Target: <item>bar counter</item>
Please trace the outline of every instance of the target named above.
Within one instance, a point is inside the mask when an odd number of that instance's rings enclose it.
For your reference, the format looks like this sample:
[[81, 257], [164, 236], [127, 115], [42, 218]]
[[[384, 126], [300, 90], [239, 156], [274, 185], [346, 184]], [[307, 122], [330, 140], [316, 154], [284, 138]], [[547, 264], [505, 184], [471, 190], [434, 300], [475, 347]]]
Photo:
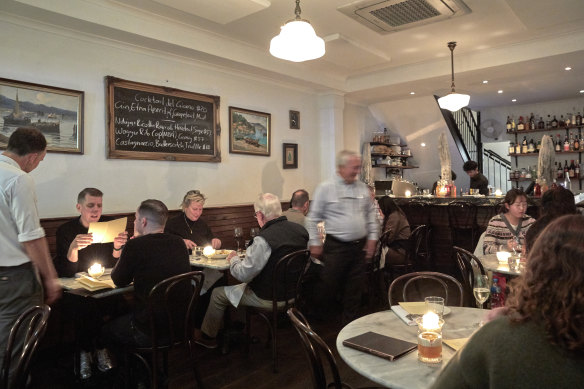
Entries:
[[[486, 230], [489, 220], [495, 215], [501, 211], [504, 196], [474, 196], [452, 197], [420, 196], [394, 197], [395, 201], [405, 213], [412, 227], [422, 224], [428, 224], [431, 229], [429, 247], [432, 256], [433, 270], [458, 275], [458, 271], [454, 260], [452, 246], [457, 245], [473, 253], [479, 237]], [[455, 242], [449, 219], [449, 204], [454, 201], [472, 204], [476, 207], [476, 216], [474, 220], [474, 234], [469, 231], [458, 232]], [[540, 198], [528, 198], [528, 208], [526, 213], [535, 218], [539, 217], [539, 210]], [[419, 203], [424, 204], [421, 208]]]

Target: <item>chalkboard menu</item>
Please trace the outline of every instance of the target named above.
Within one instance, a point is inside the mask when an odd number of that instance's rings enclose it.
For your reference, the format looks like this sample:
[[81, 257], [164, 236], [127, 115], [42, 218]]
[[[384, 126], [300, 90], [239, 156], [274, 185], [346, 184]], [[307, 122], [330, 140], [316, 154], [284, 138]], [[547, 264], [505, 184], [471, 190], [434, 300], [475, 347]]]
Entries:
[[220, 162], [219, 97], [194, 93], [176, 89], [123, 80], [109, 76], [105, 78], [107, 83], [109, 145], [109, 158], [187, 161]]

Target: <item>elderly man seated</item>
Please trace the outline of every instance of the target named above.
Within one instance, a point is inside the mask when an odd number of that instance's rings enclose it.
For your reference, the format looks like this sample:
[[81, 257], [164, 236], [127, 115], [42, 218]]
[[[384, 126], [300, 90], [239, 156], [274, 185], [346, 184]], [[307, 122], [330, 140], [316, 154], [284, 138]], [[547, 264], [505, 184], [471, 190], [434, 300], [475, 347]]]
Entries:
[[211, 301], [204, 318], [201, 328], [202, 333], [196, 333], [196, 343], [208, 348], [216, 348], [217, 344], [215, 339], [222, 324], [225, 310], [231, 304], [236, 307], [240, 305], [268, 308], [272, 307], [271, 294], [273, 269], [280, 258], [295, 251], [307, 248], [308, 234], [305, 228], [298, 224], [288, 221], [282, 214], [281, 204], [279, 198], [272, 194], [267, 193], [261, 195], [254, 204], [255, 216], [261, 229], [259, 235], [255, 237], [247, 249], [245, 259], [240, 259], [234, 251], [229, 255], [230, 271], [234, 278], [246, 284], [215, 288], [211, 297]]

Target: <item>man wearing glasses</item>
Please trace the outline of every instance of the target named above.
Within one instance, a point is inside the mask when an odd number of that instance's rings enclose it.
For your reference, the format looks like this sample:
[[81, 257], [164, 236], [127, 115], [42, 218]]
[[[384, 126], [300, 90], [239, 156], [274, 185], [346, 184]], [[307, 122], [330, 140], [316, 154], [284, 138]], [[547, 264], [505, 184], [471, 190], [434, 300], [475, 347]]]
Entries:
[[[341, 151], [337, 157], [337, 176], [317, 186], [306, 222], [306, 226], [310, 236], [309, 245], [312, 256], [321, 260], [324, 264], [319, 285], [321, 292], [316, 294], [318, 299], [317, 303], [324, 309], [331, 306], [330, 302], [340, 291], [342, 307], [342, 321], [347, 324], [358, 316], [364, 284], [365, 260], [373, 256], [379, 233], [376, 210], [370, 196], [368, 187], [357, 179], [361, 166], [361, 157], [352, 151]], [[317, 224], [322, 221], [325, 223], [326, 238], [324, 246], [317, 230]]]

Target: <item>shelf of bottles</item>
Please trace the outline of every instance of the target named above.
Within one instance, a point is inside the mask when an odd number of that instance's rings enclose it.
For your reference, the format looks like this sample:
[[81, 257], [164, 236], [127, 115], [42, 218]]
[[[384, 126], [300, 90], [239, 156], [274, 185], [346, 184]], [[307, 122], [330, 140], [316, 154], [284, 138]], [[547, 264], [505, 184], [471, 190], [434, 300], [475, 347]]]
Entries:
[[[411, 152], [407, 145], [401, 142], [399, 137], [395, 136], [390, 136], [386, 130], [382, 133], [375, 133], [373, 137], [373, 141], [369, 143], [372, 148], [371, 152], [372, 168], [386, 168], [386, 177], [390, 174], [396, 174], [401, 176], [404, 169], [414, 169], [419, 167], [417, 166], [408, 165], [408, 159], [412, 157]], [[375, 151], [382, 149], [388, 150], [383, 152]], [[380, 147], [375, 147], [373, 146], [382, 146]]]
[[[509, 180], [516, 183], [534, 181], [536, 176], [536, 167], [518, 168], [518, 157], [529, 157], [538, 156], [541, 146], [541, 138], [536, 140], [532, 137], [528, 138], [527, 134], [541, 132], [552, 132], [551, 136], [556, 154], [556, 158], [560, 160], [556, 164], [556, 179], [559, 183], [565, 180], [566, 175], [572, 180], [578, 181], [581, 190], [581, 181], [584, 177], [580, 175], [581, 154], [584, 150], [584, 139], [582, 134], [583, 118], [580, 112], [572, 114], [562, 115], [557, 120], [557, 115], [547, 115], [547, 121], [541, 116], [538, 121], [533, 114], [524, 117], [520, 116], [517, 123], [509, 116], [506, 123], [507, 133], [514, 136], [515, 142], [510, 142], [509, 149], [509, 157], [515, 157], [515, 169], [511, 171]], [[562, 166], [561, 155], [566, 157]], [[554, 137], [553, 131], [557, 132]]]

